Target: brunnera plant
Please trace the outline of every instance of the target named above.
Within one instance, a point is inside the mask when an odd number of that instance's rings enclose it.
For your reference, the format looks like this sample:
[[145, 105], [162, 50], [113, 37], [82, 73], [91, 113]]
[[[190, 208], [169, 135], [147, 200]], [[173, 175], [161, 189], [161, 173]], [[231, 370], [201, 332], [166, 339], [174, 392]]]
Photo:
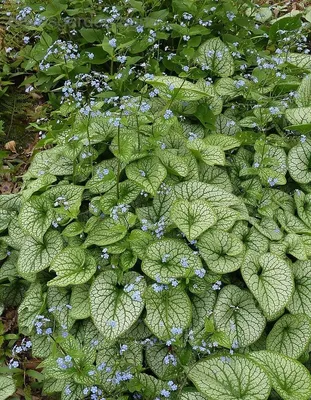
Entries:
[[[24, 83], [28, 90], [47, 91], [54, 110], [49, 120], [32, 124], [45, 133], [38, 145], [48, 148], [36, 153], [23, 179], [24, 183], [19, 194], [0, 196], [0, 281], [1, 308], [18, 307], [18, 332], [27, 338], [12, 348], [12, 358], [3, 357], [4, 375], [0, 377], [1, 399], [13, 395], [24, 352], [41, 359], [43, 393], [63, 400], [96, 399], [192, 400], [197, 399], [308, 400], [311, 395], [310, 359], [311, 323], [311, 185], [310, 163], [311, 157], [311, 58], [308, 47], [309, 11], [273, 20], [271, 9], [248, 2], [208, 1], [148, 2], [126, 1], [104, 6], [101, 2], [63, 1], [59, 2], [23, 4], [13, 16], [35, 35], [22, 38], [27, 46], [18, 52], [14, 67], [32, 71]], [[92, 27], [65, 27], [78, 22], [77, 16], [91, 19]]]

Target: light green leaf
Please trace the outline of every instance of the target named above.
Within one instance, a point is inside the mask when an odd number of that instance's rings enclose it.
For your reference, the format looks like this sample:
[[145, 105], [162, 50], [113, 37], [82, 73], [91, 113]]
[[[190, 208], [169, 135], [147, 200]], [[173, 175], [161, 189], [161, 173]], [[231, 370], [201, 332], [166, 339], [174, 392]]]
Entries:
[[195, 333], [200, 331], [204, 327], [206, 318], [210, 316], [213, 312], [216, 300], [216, 294], [214, 290], [208, 289], [203, 292], [202, 294], [198, 294], [191, 296], [192, 308], [192, 321], [191, 328]]
[[304, 314], [295, 314], [297, 315], [286, 314], [281, 317], [274, 325], [267, 337], [266, 346], [267, 350], [271, 350], [289, 357], [298, 359], [301, 356], [308, 346], [311, 340], [311, 319]]
[[266, 324], [265, 318], [260, 310], [256, 306], [255, 301], [251, 293], [246, 290], [242, 290], [236, 286], [232, 285], [228, 285], [221, 289], [216, 304], [214, 311], [214, 319], [217, 330], [225, 332], [229, 337], [232, 343], [239, 347], [246, 347], [258, 340], [261, 336]]
[[196, 200], [189, 202], [186, 200], [178, 200], [173, 203], [171, 210], [171, 219], [177, 226], [186, 236], [189, 241], [193, 240], [200, 236], [206, 230], [216, 223], [217, 218], [213, 210], [209, 205], [209, 203], [203, 200]]
[[161, 149], [156, 153], [159, 158], [168, 171], [168, 172], [178, 176], [186, 177], [188, 175], [189, 171], [189, 163], [187, 158], [183, 156], [179, 155], [178, 156], [177, 150], [173, 149], [169, 149], [163, 150]]
[[232, 185], [228, 174], [225, 168], [215, 166], [211, 166], [201, 163], [200, 166], [199, 170], [200, 176], [200, 181], [204, 182], [208, 184], [213, 185], [222, 189], [228, 192], [232, 192]]
[[3, 209], [9, 211], [19, 211], [21, 204], [21, 197], [20, 193], [14, 193], [16, 194], [12, 194], [0, 195], [0, 209]]
[[133, 230], [132, 230], [128, 238], [128, 242], [134, 254], [135, 254], [139, 257], [137, 258], [143, 259], [147, 248], [149, 244], [154, 241], [154, 237], [149, 233], [141, 230], [135, 229]]
[[6, 230], [8, 227], [12, 218], [16, 216], [16, 214], [15, 212], [11, 212], [3, 209], [0, 209], [0, 233]]
[[[289, 151], [288, 158], [288, 169], [291, 176], [296, 182], [301, 183], [307, 183], [311, 182], [310, 159], [311, 161], [311, 141], [307, 139], [304, 143], [300, 143], [295, 146]], [[311, 108], [310, 110], [310, 116], [311, 114]]]
[[45, 233], [51, 225], [54, 217], [54, 213], [51, 202], [48, 201], [45, 196], [32, 196], [28, 201], [24, 203], [19, 215], [19, 222], [21, 227], [25, 233], [31, 236], [38, 241], [42, 242]]
[[286, 61], [291, 64], [297, 67], [302, 69], [306, 69], [311, 70], [311, 55], [302, 53], [289, 53]]
[[44, 235], [42, 243], [40, 242], [30, 236], [26, 237], [20, 251], [17, 265], [17, 269], [20, 274], [24, 274], [35, 273], [43, 270], [49, 266], [51, 262], [62, 249], [63, 245], [62, 239], [60, 234], [56, 231], [49, 231]]
[[21, 304], [18, 309], [18, 313], [19, 329], [26, 334], [30, 333], [34, 325], [35, 319], [36, 321], [36, 316], [41, 314], [41, 311], [44, 306], [45, 298], [44, 294], [42, 292], [42, 286], [38, 283], [33, 283], [29, 288], [22, 303]]
[[241, 144], [239, 140], [235, 137], [222, 135], [223, 134], [211, 134], [205, 137], [204, 141], [205, 143], [212, 146], [217, 146], [221, 147], [224, 151], [239, 147]]
[[32, 195], [33, 194], [38, 191], [49, 186], [57, 180], [55, 176], [48, 173], [47, 173], [43, 175], [36, 178], [38, 179], [32, 180], [27, 182], [26, 188], [21, 192], [24, 200], [28, 200]]
[[174, 332], [173, 328], [180, 328], [183, 330], [190, 326], [192, 317], [191, 302], [185, 291], [178, 286], [175, 288], [164, 288], [164, 290], [156, 292], [151, 285], [147, 290], [145, 295], [147, 316], [146, 314], [145, 322], [149, 329], [159, 338], [165, 341], [174, 336]]
[[159, 280], [164, 283], [169, 283], [172, 278], [190, 277], [194, 275], [194, 269], [200, 269], [202, 266], [199, 256], [193, 253], [193, 252], [183, 241], [174, 239], [164, 239], [150, 244], [148, 247], [142, 263], [142, 271], [154, 280]]
[[273, 319], [286, 305], [290, 299], [294, 289], [294, 285], [292, 273], [290, 267], [286, 261], [275, 255], [270, 253], [259, 255], [253, 252], [248, 252], [241, 268], [241, 272], [245, 282], [257, 300], [264, 313], [268, 319]]
[[311, 103], [311, 75], [308, 75], [303, 78], [299, 87], [297, 91], [297, 96], [295, 99], [295, 101], [298, 107], [308, 107]]
[[147, 346], [146, 351], [146, 360], [148, 365], [153, 372], [158, 377], [163, 380], [176, 379], [182, 371], [182, 369], [178, 363], [178, 355], [173, 355], [173, 357], [169, 363], [165, 363], [165, 357], [172, 357], [172, 355], [169, 349], [166, 345], [160, 344], [155, 343], [155, 344], [151, 346]]
[[12, 376], [8, 375], [9, 376], [1, 375], [0, 378], [0, 400], [4, 400], [8, 399], [11, 395], [13, 395], [16, 389], [14, 381]]
[[87, 238], [84, 243], [84, 247], [88, 247], [92, 245], [103, 246], [111, 244], [117, 242], [122, 239], [123, 239], [127, 232], [127, 227], [119, 221], [112, 218], [103, 218], [105, 219], [100, 219], [96, 221], [89, 233]]
[[150, 79], [148, 79], [145, 81], [160, 90], [159, 96], [165, 98], [163, 99], [172, 98], [178, 100], [195, 101], [211, 95], [206, 91], [202, 90], [198, 85], [177, 77], [173, 76], [155, 76]]
[[234, 355], [229, 357], [217, 356], [206, 359], [197, 363], [189, 370], [188, 377], [194, 384], [199, 391], [208, 396], [210, 400], [265, 400], [268, 398], [271, 388], [269, 380], [267, 376], [260, 367], [250, 360], [243, 356], [239, 355]]
[[174, 193], [176, 198], [191, 201], [199, 199], [203, 199], [208, 201], [212, 207], [216, 207], [220, 205], [225, 206], [231, 206], [236, 204], [240, 204], [241, 201], [237, 197], [230, 193], [214, 185], [211, 185], [204, 182], [190, 181], [180, 183], [174, 186]]
[[219, 146], [208, 145], [203, 139], [196, 139], [189, 142], [187, 146], [198, 160], [201, 160], [208, 165], [214, 166], [215, 165], [225, 165], [226, 160], [225, 158], [225, 154], [222, 148]]
[[142, 159], [132, 163], [126, 167], [126, 173], [128, 178], [136, 183], [140, 186], [147, 192], [153, 195], [155, 195], [160, 185], [166, 177], [167, 173], [166, 169], [157, 157], [146, 157]]
[[209, 67], [214, 75], [222, 77], [228, 77], [234, 74], [234, 61], [227, 46], [218, 38], [209, 39], [200, 46], [197, 53], [197, 58], [196, 60], [200, 65]]
[[311, 195], [310, 193], [306, 194], [304, 193], [300, 190], [296, 189], [294, 194], [294, 198], [297, 211], [299, 218], [306, 224], [311, 227]]
[[208, 398], [202, 394], [196, 391], [191, 388], [191, 391], [186, 389], [181, 393], [181, 395], [180, 400], [208, 400]]
[[281, 397], [284, 400], [308, 400], [311, 395], [311, 376], [307, 368], [297, 361], [293, 359], [271, 351], [260, 351], [251, 353], [249, 357], [265, 371], [269, 377], [273, 388]]
[[107, 340], [113, 340], [120, 336], [132, 326], [138, 319], [144, 307], [144, 303], [140, 297], [143, 297], [146, 285], [144, 280], [141, 276], [134, 272], [129, 272], [125, 274], [121, 284], [123, 287], [119, 289], [117, 274], [113, 271], [106, 271], [97, 277], [93, 283], [90, 290], [90, 299], [91, 315], [95, 325]]
[[305, 244], [301, 235], [291, 234], [285, 236], [283, 240], [279, 242], [270, 242], [270, 251], [275, 254], [285, 259], [286, 259], [288, 254], [292, 255], [299, 260], [307, 260], [308, 256], [307, 251]]
[[33, 357], [42, 358], [40, 359], [46, 358], [50, 355], [52, 348], [53, 343], [52, 338], [48, 335], [40, 335], [34, 334], [36, 335], [32, 335], [31, 339], [32, 343], [32, 355]]
[[235, 80], [231, 78], [226, 77], [218, 80], [217, 81], [215, 85], [215, 90], [218, 95], [223, 96], [228, 96], [229, 98], [233, 98], [238, 96], [240, 95], [240, 91], [239, 90], [236, 86], [236, 82]]
[[278, 225], [275, 221], [270, 218], [264, 217], [260, 220], [260, 222], [254, 218], [250, 218], [250, 220], [249, 220], [252, 224], [260, 233], [266, 237], [271, 240], [281, 240], [283, 236], [283, 234]]
[[79, 214], [79, 209], [81, 204], [84, 187], [75, 185], [57, 185], [48, 190], [46, 193], [47, 198], [52, 202], [56, 210], [60, 213], [69, 214], [74, 217]]
[[287, 309], [294, 314], [300, 313], [304, 313], [311, 318], [311, 261], [297, 261], [292, 264], [292, 270], [294, 277], [294, 292], [287, 305]]
[[70, 304], [70, 291], [68, 288], [56, 287], [48, 287], [47, 294], [47, 305], [49, 309], [53, 310], [53, 316], [60, 326], [61, 325], [66, 326], [69, 331], [75, 321], [70, 315], [70, 309], [66, 306]]
[[290, 233], [311, 234], [311, 228], [304, 224], [304, 222], [300, 220], [301, 219], [297, 217], [288, 211], [285, 211], [281, 209], [277, 210], [276, 215], [278, 221], [283, 229]]
[[294, 108], [286, 109], [285, 114], [285, 116], [292, 125], [296, 125], [307, 124], [311, 123], [311, 107], [301, 107], [297, 108]]
[[78, 285], [86, 282], [93, 276], [96, 271], [96, 262], [94, 258], [83, 249], [78, 247], [66, 247], [62, 252], [57, 255], [51, 264], [50, 268], [56, 272], [57, 276], [53, 279], [48, 282], [48, 286], [55, 286], [64, 287], [70, 285]]
[[228, 207], [214, 207], [213, 209], [215, 213], [217, 218], [217, 222], [213, 227], [213, 229], [227, 231], [232, 228], [236, 221], [242, 218], [241, 214], [237, 211]]
[[83, 285], [79, 285], [72, 288], [70, 303], [71, 306], [70, 315], [73, 319], [85, 319], [89, 317], [90, 315], [89, 292], [90, 288], [89, 285], [85, 284]]
[[212, 229], [203, 234], [198, 241], [198, 246], [201, 255], [210, 269], [214, 272], [223, 274], [235, 271], [239, 269], [243, 261], [244, 255], [244, 245], [235, 235], [219, 230]]
[[62, 231], [62, 235], [66, 237], [74, 237], [81, 234], [83, 231], [83, 224], [77, 221], [75, 221], [64, 227], [66, 228]]

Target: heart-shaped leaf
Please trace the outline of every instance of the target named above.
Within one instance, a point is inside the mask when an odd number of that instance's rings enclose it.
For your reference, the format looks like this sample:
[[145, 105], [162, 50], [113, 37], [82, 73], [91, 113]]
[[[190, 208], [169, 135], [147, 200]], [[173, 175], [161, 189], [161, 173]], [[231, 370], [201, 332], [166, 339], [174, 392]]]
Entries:
[[209, 39], [200, 46], [197, 53], [197, 62], [201, 65], [207, 67], [212, 70], [213, 74], [217, 76], [224, 77], [228, 77], [234, 74], [234, 61], [227, 46], [222, 42], [220, 38], [213, 38]]
[[48, 267], [52, 261], [62, 249], [63, 243], [61, 236], [57, 231], [49, 231], [44, 235], [42, 243], [37, 241], [37, 240], [30, 236], [27, 237], [22, 245], [19, 255], [17, 266], [18, 272], [22, 274], [36, 273]]
[[214, 319], [217, 330], [225, 332], [230, 338], [232, 343], [234, 342], [236, 347], [246, 347], [253, 343], [259, 339], [265, 327], [266, 321], [261, 311], [257, 308], [252, 294], [246, 290], [242, 290], [236, 286], [232, 285], [228, 285], [221, 289], [214, 310]]
[[126, 173], [128, 178], [133, 181], [141, 187], [147, 192], [154, 196], [157, 192], [158, 188], [165, 178], [167, 174], [166, 169], [160, 161], [158, 157], [146, 157], [142, 159], [134, 162], [133, 162], [126, 167]]
[[93, 276], [96, 271], [96, 263], [95, 259], [82, 248], [68, 246], [60, 253], [56, 257], [53, 261], [50, 268], [56, 272], [57, 276], [53, 279], [48, 282], [48, 286], [57, 286], [64, 287], [70, 285], [76, 285], [81, 284], [86, 282]]
[[118, 279], [117, 274], [113, 271], [106, 271], [99, 275], [92, 284], [90, 291], [90, 299], [91, 315], [95, 325], [107, 340], [113, 340], [120, 336], [132, 326], [138, 319], [144, 307], [144, 303], [142, 300], [146, 285], [144, 280], [141, 276], [134, 272], [130, 272], [126, 273], [120, 285], [118, 285]]
[[[300, 143], [295, 146], [289, 151], [288, 158], [288, 166], [289, 172], [291, 176], [296, 182], [301, 183], [307, 183], [311, 182], [310, 162], [311, 158], [311, 141], [307, 139], [304, 143]], [[310, 109], [310, 116], [311, 114], [311, 107]]]
[[270, 253], [259, 255], [253, 252], [248, 252], [241, 268], [242, 275], [245, 282], [257, 300], [267, 318], [272, 319], [284, 308], [289, 301], [293, 293], [294, 285], [292, 272], [289, 265], [286, 261], [275, 255]]
[[172, 278], [190, 277], [194, 275], [194, 269], [199, 269], [203, 267], [199, 256], [192, 251], [183, 241], [174, 239], [166, 239], [164, 240], [158, 241], [151, 243], [148, 247], [142, 263], [142, 269], [144, 273], [153, 279], [165, 283], [169, 283]]
[[259, 351], [251, 353], [249, 357], [265, 371], [270, 378], [273, 389], [285, 400], [309, 400], [311, 395], [311, 374], [305, 366], [293, 359], [271, 351]]
[[294, 315], [286, 314], [281, 317], [275, 324], [269, 333], [266, 342], [267, 350], [271, 350], [283, 354], [292, 358], [299, 358], [308, 346], [311, 340], [311, 319], [304, 314], [298, 314]]
[[189, 326], [191, 322], [192, 313], [191, 310], [191, 302], [185, 291], [179, 287], [173, 288], [164, 288], [160, 291], [155, 291], [152, 286], [147, 289], [145, 297], [146, 301], [146, 308], [147, 314], [145, 320], [145, 322], [149, 329], [159, 338], [163, 340], [167, 340], [174, 337], [175, 333], [175, 329], [181, 332]]
[[171, 218], [177, 226], [186, 236], [189, 241], [193, 240], [200, 236], [206, 230], [216, 223], [217, 218], [213, 210], [206, 201], [202, 200], [197, 200], [190, 202], [183, 200], [177, 200], [173, 205], [171, 209]]
[[210, 269], [214, 272], [223, 274], [235, 271], [240, 268], [244, 257], [244, 245], [235, 235], [223, 231], [212, 229], [203, 234], [198, 241], [198, 246], [201, 255]]
[[287, 304], [287, 308], [290, 312], [294, 314], [303, 313], [311, 318], [311, 261], [296, 261], [292, 266], [292, 270], [294, 278], [294, 291], [292, 296]]
[[268, 398], [271, 388], [268, 377], [263, 370], [252, 361], [241, 355], [234, 355], [229, 357], [221, 356], [216, 356], [198, 362], [189, 370], [188, 377], [194, 384], [199, 391], [206, 395], [211, 400], [265, 400]]

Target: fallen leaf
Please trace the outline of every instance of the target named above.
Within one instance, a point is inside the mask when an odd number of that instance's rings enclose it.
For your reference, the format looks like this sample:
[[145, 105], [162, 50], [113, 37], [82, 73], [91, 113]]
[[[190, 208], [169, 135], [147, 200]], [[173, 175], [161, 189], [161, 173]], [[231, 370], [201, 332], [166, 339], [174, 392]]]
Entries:
[[5, 142], [4, 148], [7, 150], [9, 150], [14, 153], [17, 153], [16, 148], [16, 143], [13, 139], [12, 141], [10, 141], [6, 143]]

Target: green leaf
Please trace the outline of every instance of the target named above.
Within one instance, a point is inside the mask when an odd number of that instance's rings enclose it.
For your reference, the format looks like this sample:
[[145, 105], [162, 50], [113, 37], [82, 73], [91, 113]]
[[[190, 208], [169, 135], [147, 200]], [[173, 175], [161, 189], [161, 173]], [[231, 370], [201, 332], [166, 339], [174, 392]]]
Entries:
[[239, 147], [241, 144], [239, 140], [235, 137], [222, 135], [223, 134], [210, 134], [204, 139], [205, 143], [212, 146], [217, 146], [221, 147], [224, 151]]
[[190, 202], [186, 200], [177, 200], [173, 205], [171, 209], [171, 219], [177, 226], [186, 236], [189, 241], [196, 239], [198, 237], [205, 231], [215, 224], [217, 219], [215, 214], [213, 210], [209, 205], [209, 203], [203, 200], [197, 200]]
[[218, 38], [213, 38], [209, 39], [200, 46], [198, 50], [196, 60], [200, 65], [209, 67], [214, 75], [222, 77], [228, 77], [234, 74], [234, 61], [227, 46]]
[[47, 303], [48, 309], [53, 309], [53, 316], [59, 325], [63, 325], [67, 327], [67, 330], [70, 330], [75, 321], [70, 315], [70, 311], [67, 306], [70, 304], [70, 291], [68, 288], [56, 287], [48, 287], [47, 294]]
[[12, 377], [13, 376], [7, 375], [9, 376], [1, 375], [0, 378], [0, 400], [4, 400], [8, 399], [11, 395], [13, 395], [16, 389], [14, 381]]
[[146, 82], [159, 89], [159, 96], [165, 98], [163, 99], [172, 98], [178, 100], [195, 101], [203, 98], [208, 96], [210, 97], [209, 93], [201, 89], [198, 85], [177, 77], [173, 76], [155, 76], [151, 79], [147, 79]]
[[139, 259], [143, 259], [147, 248], [149, 244], [150, 244], [154, 241], [154, 237], [149, 233], [141, 230], [135, 229], [133, 230], [132, 230], [128, 238], [128, 241], [133, 253], [137, 255]]
[[302, 69], [311, 70], [311, 55], [307, 54], [299, 53], [289, 53], [287, 58], [286, 61], [290, 64]]
[[268, 319], [272, 319], [279, 313], [280, 313], [289, 301], [292, 295], [294, 287], [293, 276], [290, 267], [286, 261], [275, 255], [270, 253], [259, 255], [253, 252], [248, 252], [241, 268], [241, 272], [244, 280], [258, 302], [264, 313]]
[[89, 285], [83, 284], [84, 285], [73, 286], [70, 301], [71, 308], [70, 312], [70, 316], [74, 319], [85, 319], [89, 317], [90, 315], [89, 292], [90, 288]]
[[207, 400], [207, 397], [206, 397], [198, 392], [193, 390], [187, 392], [185, 388], [184, 390], [181, 394], [180, 400]]
[[153, 372], [158, 377], [163, 380], [176, 379], [182, 371], [180, 367], [177, 362], [178, 358], [178, 355], [173, 355], [173, 359], [171, 362], [167, 363], [165, 361], [165, 357], [172, 357], [172, 355], [169, 349], [166, 345], [156, 343], [151, 346], [147, 346], [146, 351], [146, 360], [148, 365]]
[[167, 173], [166, 169], [157, 157], [147, 157], [140, 160], [133, 162], [126, 167], [126, 173], [128, 178], [136, 183], [141, 187], [148, 193], [155, 195], [160, 185], [166, 177]]
[[145, 322], [149, 329], [159, 338], [163, 340], [167, 340], [170, 338], [174, 337], [174, 328], [180, 328], [183, 330], [190, 326], [192, 317], [191, 302], [185, 291], [181, 288], [179, 286], [175, 288], [164, 288], [164, 290], [156, 292], [151, 285], [147, 290], [145, 295], [147, 316], [146, 314]]
[[243, 356], [239, 355], [234, 355], [229, 357], [219, 356], [212, 357], [198, 362], [189, 370], [188, 377], [194, 384], [199, 391], [208, 396], [209, 400], [239, 400], [243, 399], [248, 400], [266, 400], [270, 393], [271, 388], [269, 380], [267, 376], [260, 367], [250, 360]]
[[159, 280], [164, 283], [169, 283], [172, 278], [190, 277], [194, 275], [194, 269], [200, 269], [202, 266], [199, 256], [193, 253], [193, 252], [183, 241], [174, 239], [164, 239], [150, 244], [148, 247], [142, 263], [142, 271], [154, 280]]
[[279, 209], [278, 211], [277, 209], [276, 216], [278, 221], [283, 229], [289, 233], [292, 233], [311, 234], [311, 228], [304, 224], [304, 222], [300, 220], [301, 219], [295, 216], [290, 212]]
[[297, 361], [288, 357], [269, 351], [260, 351], [251, 353], [249, 357], [265, 371], [269, 377], [273, 388], [281, 397], [284, 400], [308, 400], [311, 395], [311, 376], [307, 368]]
[[208, 201], [212, 207], [216, 207], [220, 205], [225, 206], [233, 206], [242, 202], [235, 196], [227, 191], [220, 188], [214, 185], [211, 185], [203, 182], [191, 181], [176, 184], [174, 187], [174, 193], [176, 198], [191, 201], [200, 199]]
[[285, 114], [286, 117], [290, 123], [294, 125], [307, 124], [311, 123], [311, 107], [301, 107], [297, 108], [294, 108], [286, 109]]
[[239, 269], [243, 261], [244, 255], [244, 245], [235, 235], [219, 230], [212, 229], [203, 234], [198, 241], [198, 246], [201, 255], [210, 269], [214, 272], [223, 274], [235, 271]]
[[51, 264], [50, 268], [56, 272], [57, 276], [53, 279], [48, 282], [48, 286], [57, 286], [64, 287], [70, 285], [78, 285], [86, 282], [93, 276], [96, 271], [96, 262], [94, 258], [89, 254], [84, 249], [76, 247], [66, 247], [63, 251], [56, 256]]
[[308, 346], [311, 340], [311, 319], [304, 314], [298, 314], [294, 315], [286, 314], [281, 317], [274, 325], [267, 337], [266, 346], [267, 350], [271, 350], [289, 357], [297, 359], [301, 356]]
[[0, 209], [0, 233], [6, 230], [8, 227], [12, 218], [16, 216], [16, 213], [12, 212], [2, 209]]
[[228, 192], [232, 192], [232, 185], [229, 176], [225, 168], [214, 166], [210, 166], [202, 163], [199, 168], [200, 180], [201, 181], [211, 185], [213, 185], [222, 189]]
[[287, 309], [294, 314], [303, 313], [311, 318], [311, 261], [297, 261], [292, 264], [292, 270], [294, 277], [294, 292], [287, 305]]
[[127, 233], [127, 227], [119, 221], [112, 218], [103, 218], [105, 219], [100, 219], [96, 221], [89, 233], [84, 243], [84, 247], [88, 247], [92, 245], [103, 246], [111, 244], [117, 242], [122, 239]]
[[226, 161], [225, 154], [223, 150], [220, 146], [209, 145], [201, 139], [196, 139], [190, 142], [186, 145], [191, 151], [197, 159], [201, 160], [208, 165], [214, 166], [215, 165], [225, 165]]
[[19, 222], [21, 227], [25, 233], [31, 236], [38, 241], [42, 242], [45, 233], [51, 225], [54, 217], [54, 213], [51, 202], [48, 201], [45, 196], [32, 196], [28, 201], [24, 203], [19, 215]]
[[58, 212], [68, 214], [75, 218], [78, 214], [82, 199], [84, 188], [83, 186], [71, 185], [58, 185], [53, 187], [46, 192], [46, 195], [49, 199], [54, 205], [54, 206]]
[[42, 286], [38, 283], [33, 283], [29, 288], [21, 305], [19, 306], [18, 311], [19, 329], [26, 334], [30, 333], [34, 325], [35, 319], [36, 321], [36, 316], [41, 314], [41, 311], [44, 306], [45, 301], [45, 297], [42, 292]]
[[118, 287], [118, 281], [117, 274], [113, 271], [106, 271], [99, 275], [92, 284], [90, 291], [90, 299], [91, 315], [95, 325], [107, 340], [113, 340], [120, 336], [132, 326], [138, 319], [144, 307], [144, 303], [140, 297], [143, 297], [146, 285], [144, 280], [141, 276], [134, 272], [127, 272], [121, 282], [122, 288]]
[[20, 193], [18, 193], [14, 194], [0, 195], [0, 209], [3, 209], [9, 211], [19, 211], [21, 204], [21, 197]]
[[192, 321], [191, 328], [195, 333], [200, 331], [205, 325], [207, 319], [213, 312], [216, 300], [216, 295], [215, 290], [209, 289], [200, 294], [191, 296], [192, 308]]
[[299, 87], [297, 91], [297, 96], [295, 99], [296, 103], [298, 107], [307, 107], [310, 105], [311, 101], [311, 75], [308, 75], [303, 78]]
[[265, 318], [260, 310], [256, 306], [253, 296], [246, 290], [242, 290], [233, 285], [228, 285], [221, 289], [214, 310], [214, 317], [216, 328], [217, 330], [225, 332], [229, 337], [232, 343], [239, 347], [245, 347], [255, 342], [260, 338], [266, 323]]
[[44, 235], [42, 243], [40, 240], [40, 242], [30, 236], [27, 237], [22, 245], [19, 255], [17, 265], [17, 269], [20, 274], [24, 274], [35, 273], [43, 270], [49, 266], [51, 262], [62, 249], [63, 245], [62, 239], [60, 234], [56, 231], [49, 231]]
[[[311, 182], [310, 159], [311, 161], [311, 141], [308, 140], [303, 143], [299, 143], [290, 150], [288, 156], [288, 169], [291, 176], [296, 182], [301, 183], [307, 183]], [[311, 116], [311, 109], [310, 114]]]
[[48, 173], [38, 177], [37, 179], [30, 181], [27, 182], [26, 189], [22, 190], [22, 195], [23, 199], [28, 200], [32, 195], [33, 194], [38, 191], [49, 186], [57, 180], [55, 176]]

